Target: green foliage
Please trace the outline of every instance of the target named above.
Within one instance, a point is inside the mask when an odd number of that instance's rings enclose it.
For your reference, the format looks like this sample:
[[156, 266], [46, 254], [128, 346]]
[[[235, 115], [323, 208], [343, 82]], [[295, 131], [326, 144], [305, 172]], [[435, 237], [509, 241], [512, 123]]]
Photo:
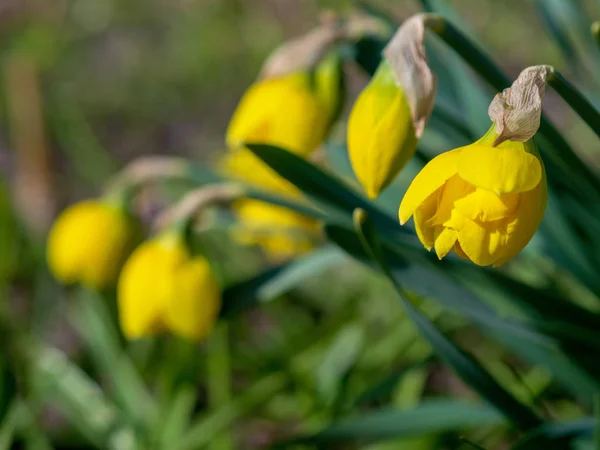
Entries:
[[[566, 100], [557, 114], [552, 103], [536, 137], [546, 165], [551, 196], [544, 221], [534, 240], [515, 260], [501, 269], [481, 268], [451, 255], [441, 261], [423, 249], [410, 224], [399, 226], [397, 208], [409, 182], [424, 163], [441, 152], [473, 142], [490, 126], [486, 111], [493, 94], [511, 84], [505, 70], [524, 63], [489, 56], [506, 52], [478, 36], [482, 26], [455, 1], [423, 0], [413, 4], [445, 18], [443, 31], [428, 32], [427, 55], [439, 81], [435, 107], [414, 159], [377, 201], [369, 201], [359, 190], [350, 166], [345, 141], [334, 134], [324, 146], [326, 167], [262, 142], [247, 142], [247, 149], [304, 194], [301, 200], [245, 186], [245, 197], [285, 207], [321, 221], [324, 244], [304, 255], [274, 264], [231, 238], [238, 223], [229, 211], [207, 212], [209, 229], [192, 230], [191, 247], [210, 258], [223, 284], [223, 305], [214, 332], [204, 344], [193, 344], [167, 335], [128, 343], [119, 332], [115, 292], [94, 292], [80, 288], [60, 288], [48, 278], [41, 244], [26, 234], [3, 181], [0, 195], [0, 448], [62, 448], [172, 450], [255, 448], [363, 448], [375, 450], [598, 448], [600, 432], [597, 398], [600, 393], [600, 215], [600, 178], [595, 167], [599, 116], [597, 111], [600, 52], [589, 30], [589, 9], [577, 0], [536, 0], [533, 4], [548, 32], [538, 37], [561, 54], [560, 74], [549, 85]], [[176, 2], [177, 6], [140, 0], [131, 2], [75, 1], [69, 11], [37, 12], [27, 21], [11, 23], [0, 57], [5, 62], [18, 55], [34, 59], [42, 75], [44, 112], [50, 143], [60, 149], [60, 187], [66, 195], [103, 184], [117, 170], [133, 146], [145, 152], [195, 151], [197, 142], [208, 148], [222, 148], [223, 120], [256, 73], [261, 59], [286, 36], [293, 22], [264, 6], [233, 0], [218, 2]], [[184, 183], [159, 183], [148, 195], [147, 211], [177, 201], [188, 189], [228, 181], [203, 162], [187, 164]], [[344, 55], [363, 82], [378, 66], [386, 37], [373, 34], [345, 44]], [[394, 28], [406, 11], [398, 1], [399, 14], [390, 13], [386, 1], [355, 4], [362, 12]], [[94, 77], [103, 60], [86, 53], [89, 46], [98, 46], [113, 70]], [[318, 7], [351, 8], [351, 2], [322, 1]], [[513, 20], [508, 16], [487, 18], [485, 22]], [[582, 143], [574, 129], [589, 133]], [[525, 42], [535, 56], [537, 42]], [[300, 9], [313, 17], [317, 11]]]

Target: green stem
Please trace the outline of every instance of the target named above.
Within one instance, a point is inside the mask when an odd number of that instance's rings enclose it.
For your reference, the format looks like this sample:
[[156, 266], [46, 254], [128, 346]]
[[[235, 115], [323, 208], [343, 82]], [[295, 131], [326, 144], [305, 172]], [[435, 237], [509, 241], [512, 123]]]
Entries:
[[596, 108], [585, 98], [581, 92], [552, 67], [549, 67], [547, 82], [571, 107], [588, 125], [597, 136], [600, 137], [600, 114]]
[[[472, 68], [476, 72], [496, 90], [501, 91], [511, 85], [509, 78], [504, 74], [485, 52], [468, 39], [463, 33], [441, 16], [433, 14], [427, 14], [424, 23], [426, 27], [436, 34], [461, 56]], [[596, 192], [600, 194], [600, 181], [589, 167], [577, 156], [563, 136], [549, 120], [542, 116], [539, 131], [554, 148], [552, 152], [548, 149], [543, 148], [557, 167], [564, 171], [564, 165], [576, 169], [574, 175], [583, 175], [588, 184], [594, 188]]]
[[[220, 321], [216, 326], [208, 342], [207, 355], [207, 378], [208, 398], [209, 404], [212, 410], [217, 410], [223, 405], [227, 404], [231, 399], [231, 372], [229, 354], [228, 327], [226, 322]], [[210, 449], [214, 450], [230, 450], [234, 448], [231, 434], [225, 429], [220, 433], [216, 433], [211, 443]]]

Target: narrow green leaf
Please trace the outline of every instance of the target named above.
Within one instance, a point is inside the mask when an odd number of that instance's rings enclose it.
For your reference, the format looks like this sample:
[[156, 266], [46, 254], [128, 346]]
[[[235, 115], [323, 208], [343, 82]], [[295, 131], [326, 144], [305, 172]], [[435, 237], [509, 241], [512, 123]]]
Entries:
[[[402, 258], [386, 247], [384, 251], [386, 261], [397, 281], [419, 295], [433, 298], [447, 308], [468, 318], [478, 325], [481, 331], [489, 335], [532, 364], [546, 366], [561, 384], [582, 399], [589, 399], [600, 387], [596, 380], [579, 367], [545, 337], [525, 325], [501, 317], [475, 294], [460, 283], [452, 275], [444, 261], [436, 261], [436, 265], [420, 264], [418, 253], [409, 258]], [[495, 272], [488, 271], [485, 273], [493, 277], [489, 279], [483, 278], [481, 284], [483, 291], [493, 291], [500, 288], [499, 294], [511, 299], [518, 299], [524, 303], [530, 302], [541, 311], [544, 309], [550, 314], [562, 315], [566, 318], [572, 318], [573, 323], [589, 324], [590, 314], [572, 314], [571, 307], [575, 305], [555, 301], [555, 297], [509, 279]], [[338, 225], [326, 224], [325, 231], [329, 239], [338, 245], [356, 259], [368, 265], [374, 266], [363, 248], [356, 233]], [[461, 265], [471, 277], [482, 270], [466, 265]], [[580, 315], [583, 320], [577, 321]], [[507, 284], [503, 285], [498, 279]]]
[[102, 373], [109, 377], [117, 399], [132, 418], [142, 424], [147, 425], [156, 418], [156, 406], [131, 360], [124, 352], [119, 342], [119, 336], [104, 303], [106, 301], [97, 294], [88, 290], [82, 290], [78, 296], [75, 311], [73, 315], [73, 323], [85, 340], [92, 356]]
[[374, 441], [387, 439], [415, 437], [444, 432], [494, 425], [500, 425], [504, 422], [502, 416], [493, 409], [487, 406], [452, 400], [428, 400], [411, 409], [405, 410], [385, 409], [344, 420], [316, 434], [295, 439], [293, 443], [303, 443], [312, 444], [353, 440], [368, 441]]
[[161, 418], [158, 424], [158, 439], [160, 449], [168, 450], [176, 446], [176, 444], [183, 436], [190, 422], [196, 401], [197, 394], [195, 387], [184, 385], [177, 390], [173, 396], [170, 402], [160, 416]]
[[306, 278], [314, 276], [333, 266], [341, 263], [347, 259], [346, 255], [334, 246], [327, 246], [283, 265], [268, 270], [252, 278], [227, 287], [223, 293], [223, 306], [221, 312], [221, 317], [229, 317], [257, 304], [270, 301], [282, 295], [301, 284]]
[[317, 391], [326, 405], [332, 406], [336, 400], [341, 390], [341, 386], [344, 378], [356, 361], [364, 344], [365, 339], [364, 330], [362, 327], [356, 324], [351, 324], [341, 329], [327, 350], [323, 359], [316, 370], [315, 374]]
[[262, 160], [282, 176], [298, 187], [312, 200], [319, 206], [324, 206], [328, 212], [332, 210], [345, 217], [349, 216], [356, 207], [360, 207], [369, 213], [377, 224], [391, 234], [413, 240], [408, 231], [400, 227], [397, 220], [384, 213], [376, 206], [343, 182], [332, 175], [325, 172], [309, 162], [283, 149], [267, 145], [250, 143], [246, 146]]
[[595, 417], [587, 417], [569, 422], [545, 424], [525, 435], [513, 446], [511, 450], [528, 450], [549, 441], [562, 446], [559, 448], [569, 448], [568, 445], [573, 439], [593, 435], [595, 426]]
[[485, 399], [501, 411], [517, 426], [526, 430], [539, 426], [543, 422], [536, 414], [517, 400], [500, 385], [496, 381], [477, 361], [457, 346], [435, 327], [417, 308], [413, 306], [401, 285], [397, 282], [389, 269], [375, 228], [365, 211], [357, 209], [354, 215], [354, 222], [364, 247], [382, 271], [393, 284], [407, 313], [419, 329], [421, 333], [438, 353], [441, 358], [468, 384]]

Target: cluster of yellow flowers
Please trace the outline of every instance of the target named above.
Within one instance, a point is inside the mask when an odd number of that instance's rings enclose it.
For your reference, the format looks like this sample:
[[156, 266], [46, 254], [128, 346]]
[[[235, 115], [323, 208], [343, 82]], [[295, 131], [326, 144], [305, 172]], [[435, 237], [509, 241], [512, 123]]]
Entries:
[[[494, 122], [488, 133], [475, 143], [437, 155], [414, 178], [399, 207], [400, 224], [413, 217], [418, 238], [428, 250], [434, 249], [440, 259], [452, 251], [480, 266], [501, 265], [516, 255], [531, 239], [544, 215], [547, 193], [544, 167], [532, 138], [539, 125], [539, 104], [524, 112], [522, 99], [544, 95], [537, 73], [526, 72], [530, 76], [498, 96], [490, 107], [490, 116]], [[48, 263], [56, 278], [65, 283], [80, 283], [99, 289], [117, 285], [121, 327], [128, 338], [137, 338], [168, 331], [190, 339], [202, 339], [208, 334], [219, 312], [221, 297], [219, 284], [206, 257], [190, 253], [181, 230], [167, 229], [135, 248], [141, 234], [139, 223], [128, 213], [125, 205], [108, 200], [89, 200], [69, 207], [57, 220], [48, 238]], [[280, 147], [307, 159], [326, 137], [339, 114], [343, 100], [342, 58], [334, 44], [337, 36], [320, 31], [310, 35], [308, 51], [291, 44], [271, 58], [256, 83], [247, 90], [231, 120], [226, 139], [228, 148], [220, 164], [224, 172], [257, 187], [302, 200], [301, 192], [245, 149], [246, 143], [262, 143]], [[414, 154], [433, 105], [435, 78], [428, 68], [422, 45], [422, 24], [411, 18], [390, 42], [378, 70], [357, 99], [350, 115], [347, 134], [349, 156], [356, 175], [368, 197], [374, 199], [389, 185]], [[271, 258], [285, 258], [310, 249], [318, 232], [318, 223], [293, 211], [253, 199], [240, 199], [232, 205], [242, 226], [235, 234], [244, 243], [258, 244]], [[297, 62], [290, 50], [310, 56], [309, 61]]]

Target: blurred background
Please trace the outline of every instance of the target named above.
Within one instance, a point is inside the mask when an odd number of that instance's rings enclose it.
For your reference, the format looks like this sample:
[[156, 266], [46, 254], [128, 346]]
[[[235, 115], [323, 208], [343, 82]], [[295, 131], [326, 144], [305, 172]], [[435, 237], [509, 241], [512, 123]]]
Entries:
[[[254, 80], [264, 59], [279, 43], [312, 29], [325, 11], [350, 9], [356, 2], [333, 0], [0, 0], [0, 294], [4, 307], [16, 313], [21, 325], [77, 363], [83, 372], [109, 393], [114, 388], [109, 366], [95, 365], [92, 347], [103, 345], [75, 326], [95, 328], [79, 316], [101, 312], [72, 312], [73, 301], [92, 294], [62, 290], [52, 279], [45, 268], [43, 244], [48, 227], [61, 209], [79, 199], [97, 195], [110, 177], [127, 163], [143, 155], [182, 155], [209, 165], [224, 149], [224, 135], [230, 118], [242, 94]], [[430, 365], [430, 349], [403, 316], [385, 281], [347, 261], [340, 267], [324, 259], [321, 273], [273, 304], [251, 310], [229, 324], [231, 371], [225, 372], [236, 393], [251, 388], [252, 395], [226, 412], [207, 402], [206, 348], [173, 340], [136, 344], [125, 348], [142, 379], [162, 402], [185, 401], [191, 415], [204, 414], [186, 449], [203, 448], [224, 430], [230, 434], [221, 448], [263, 448], [283, 436], [327, 423], [359, 401], [369, 406], [384, 401], [407, 406], [415, 403], [424, 391], [469, 395], [461, 382], [439, 364]], [[587, 94], [590, 84], [600, 80], [599, 60], [569, 58], [588, 45], [569, 35], [562, 41], [550, 37], [549, 25], [535, 0], [458, 0], [451, 2], [481, 44], [488, 48], [512, 80], [526, 65], [554, 64]], [[12, 448], [105, 448], [85, 434], [86, 423], [74, 425], [82, 406], [58, 408], [43, 400], [33, 412], [32, 426]], [[582, 156], [593, 164], [600, 153], [592, 132], [550, 92], [546, 100], [547, 110]], [[503, 353], [495, 344], [474, 336], [470, 328], [451, 316], [437, 322], [443, 330], [460, 330], [459, 341], [467, 343], [475, 354], [487, 356], [490, 370], [508, 385], [520, 379], [489, 356]], [[422, 9], [417, 0], [372, 1], [401, 20]], [[348, 107], [369, 78], [349, 62]], [[456, 445], [439, 447], [436, 436], [418, 442], [401, 442], [372, 449], [460, 448]], [[242, 273], [253, 274], [260, 263], [255, 254], [237, 248]], [[592, 0], [576, 2], [591, 18], [600, 18], [600, 2]], [[479, 430], [492, 448], [502, 448], [506, 434]], [[380, 393], [359, 396], [373, 381], [394, 382]], [[534, 369], [527, 375], [544, 386], [549, 384], [547, 371]], [[554, 405], [567, 418], [580, 412], [572, 403]], [[411, 366], [413, 374], [397, 385], [394, 371]], [[428, 303], [429, 317], [441, 318], [440, 308]], [[168, 448], [168, 432], [159, 445], [139, 448]], [[4, 389], [4, 401], [9, 402], [11, 389]], [[333, 272], [340, 283], [329, 283]], [[345, 389], [357, 395], [340, 395]]]

